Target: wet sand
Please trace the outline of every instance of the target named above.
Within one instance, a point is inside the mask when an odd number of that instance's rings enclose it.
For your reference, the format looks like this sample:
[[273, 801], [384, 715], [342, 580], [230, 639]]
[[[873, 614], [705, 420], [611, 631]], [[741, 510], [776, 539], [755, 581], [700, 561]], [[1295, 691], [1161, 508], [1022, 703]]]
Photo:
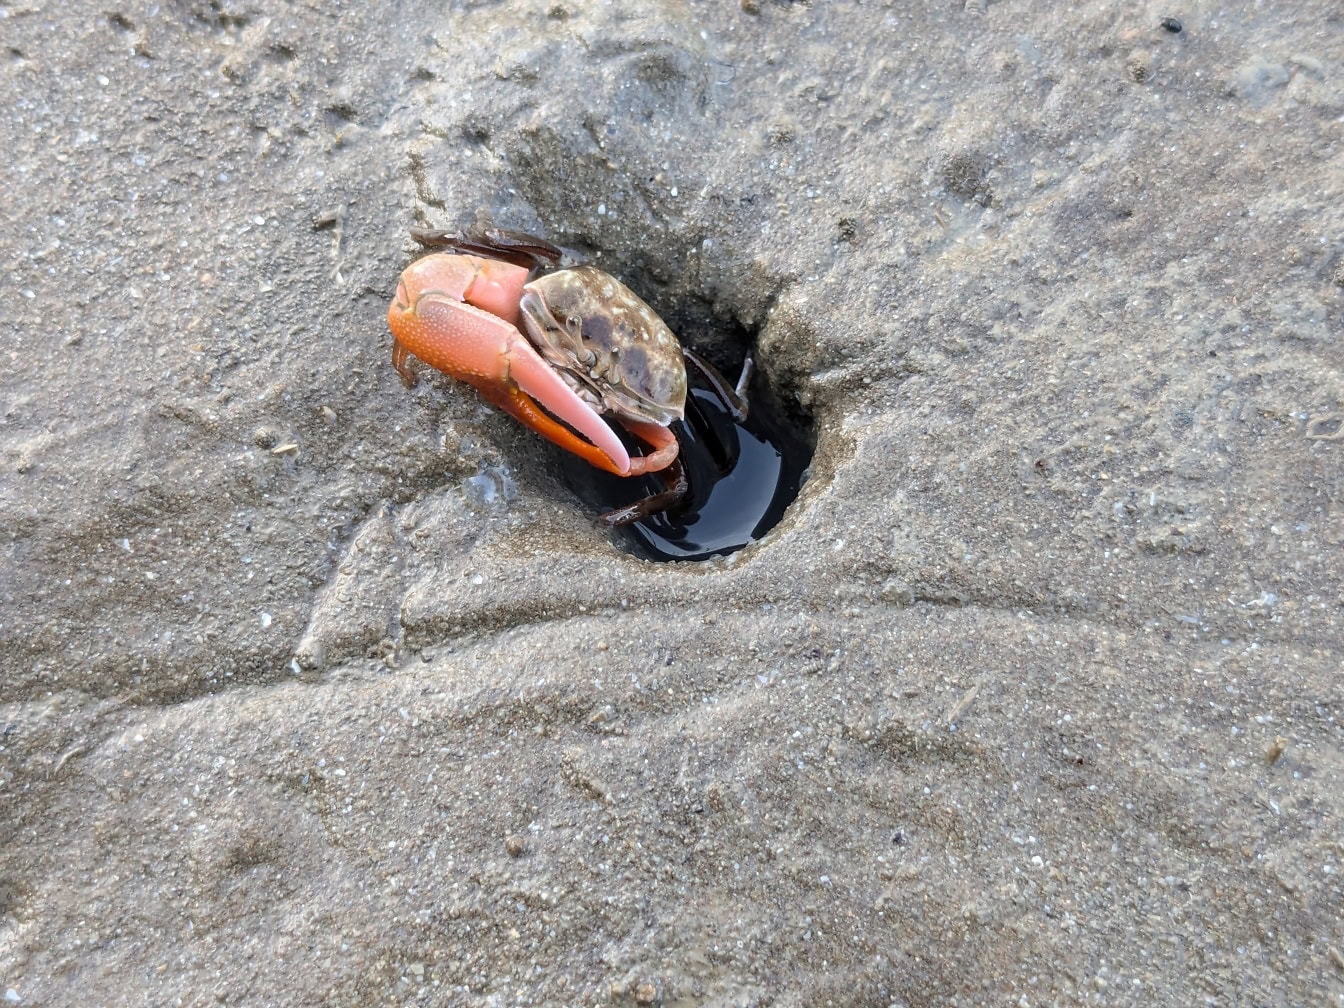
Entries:
[[[18, 1005], [1344, 1005], [1341, 682], [1344, 647], [1344, 164], [1344, 23], [1331, 3], [1176, 10], [1127, 5], [817, 3], [322, 5], [186, 1], [67, 11], [39, 2], [0, 8], [8, 213], [0, 410], [0, 995]], [[747, 333], [772, 384], [810, 410], [817, 450], [801, 497], [769, 537], [725, 561], [655, 565], [627, 556], [562, 484], [556, 450], [442, 376], [405, 390], [390, 366], [385, 304], [412, 248], [406, 227], [469, 223], [480, 212], [574, 248], [631, 285], [691, 344], [714, 356], [725, 333]]]

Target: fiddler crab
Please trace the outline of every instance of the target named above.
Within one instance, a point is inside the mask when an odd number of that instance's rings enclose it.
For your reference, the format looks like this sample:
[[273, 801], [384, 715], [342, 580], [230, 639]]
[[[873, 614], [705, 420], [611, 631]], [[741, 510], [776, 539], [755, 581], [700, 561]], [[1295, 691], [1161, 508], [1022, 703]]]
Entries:
[[[417, 381], [406, 360], [412, 355], [456, 379], [471, 383], [487, 399], [544, 437], [602, 470], [621, 476], [658, 475], [665, 490], [600, 516], [605, 525], [623, 525], [676, 507], [689, 491], [674, 428], [684, 420], [687, 394], [686, 362], [690, 362], [738, 421], [747, 417], [743, 395], [752, 364], [749, 358], [735, 389], [700, 355], [686, 349], [648, 305], [612, 275], [587, 265], [560, 268], [561, 249], [534, 236], [495, 229], [453, 232], [412, 229], [412, 237], [427, 251], [402, 272], [387, 317], [394, 337], [392, 363], [408, 388]], [[635, 437], [648, 450], [633, 457], [605, 417]]]

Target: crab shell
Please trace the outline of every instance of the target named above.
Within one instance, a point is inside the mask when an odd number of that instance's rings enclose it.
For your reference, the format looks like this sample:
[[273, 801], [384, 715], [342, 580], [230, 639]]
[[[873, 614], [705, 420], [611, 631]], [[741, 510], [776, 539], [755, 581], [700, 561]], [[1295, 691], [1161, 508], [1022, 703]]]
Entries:
[[609, 413], [622, 420], [666, 426], [683, 417], [687, 392], [687, 378], [681, 347], [676, 337], [647, 304], [616, 278], [591, 266], [580, 266], [547, 273], [526, 284], [519, 305], [522, 326], [532, 345], [579, 397], [600, 413]]

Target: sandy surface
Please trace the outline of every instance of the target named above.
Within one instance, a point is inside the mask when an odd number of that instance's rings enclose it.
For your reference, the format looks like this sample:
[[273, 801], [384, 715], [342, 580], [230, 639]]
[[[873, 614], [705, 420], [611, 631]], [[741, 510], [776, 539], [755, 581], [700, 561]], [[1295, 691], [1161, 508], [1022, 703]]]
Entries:
[[[194, 0], [90, 6], [30, 0], [0, 5], [5, 294], [0, 307], [0, 996], [17, 1005], [1344, 1005], [1344, 439], [1344, 19], [1336, 2], [1208, 4], [892, 3], [264, 3]], [[443, 378], [406, 392], [390, 367], [384, 306], [408, 252], [407, 225], [469, 222], [480, 209], [599, 258], [696, 344], [695, 332], [743, 326], [773, 381], [812, 410], [818, 450], [800, 500], [770, 537], [728, 561], [656, 567], [623, 554], [560, 483], [553, 449]]]

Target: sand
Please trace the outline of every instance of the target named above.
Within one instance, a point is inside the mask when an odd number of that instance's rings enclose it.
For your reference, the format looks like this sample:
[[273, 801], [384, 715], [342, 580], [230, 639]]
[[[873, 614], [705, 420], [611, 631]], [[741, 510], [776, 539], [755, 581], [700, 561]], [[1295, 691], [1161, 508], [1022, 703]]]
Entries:
[[[0, 994], [12, 1005], [1344, 1006], [1344, 692], [1344, 76], [1344, 20], [1333, 2], [1257, 5], [802, 2], [327, 4], [187, 0], [94, 7], [31, 1], [1, 6], [6, 292], [0, 312]], [[406, 227], [469, 224], [478, 214], [555, 239], [622, 278], [701, 350], [745, 332], [773, 385], [809, 410], [817, 451], [801, 497], [770, 536], [725, 561], [654, 565], [627, 555], [562, 484], [556, 450], [442, 376], [406, 391], [390, 366], [385, 304], [412, 249]]]

